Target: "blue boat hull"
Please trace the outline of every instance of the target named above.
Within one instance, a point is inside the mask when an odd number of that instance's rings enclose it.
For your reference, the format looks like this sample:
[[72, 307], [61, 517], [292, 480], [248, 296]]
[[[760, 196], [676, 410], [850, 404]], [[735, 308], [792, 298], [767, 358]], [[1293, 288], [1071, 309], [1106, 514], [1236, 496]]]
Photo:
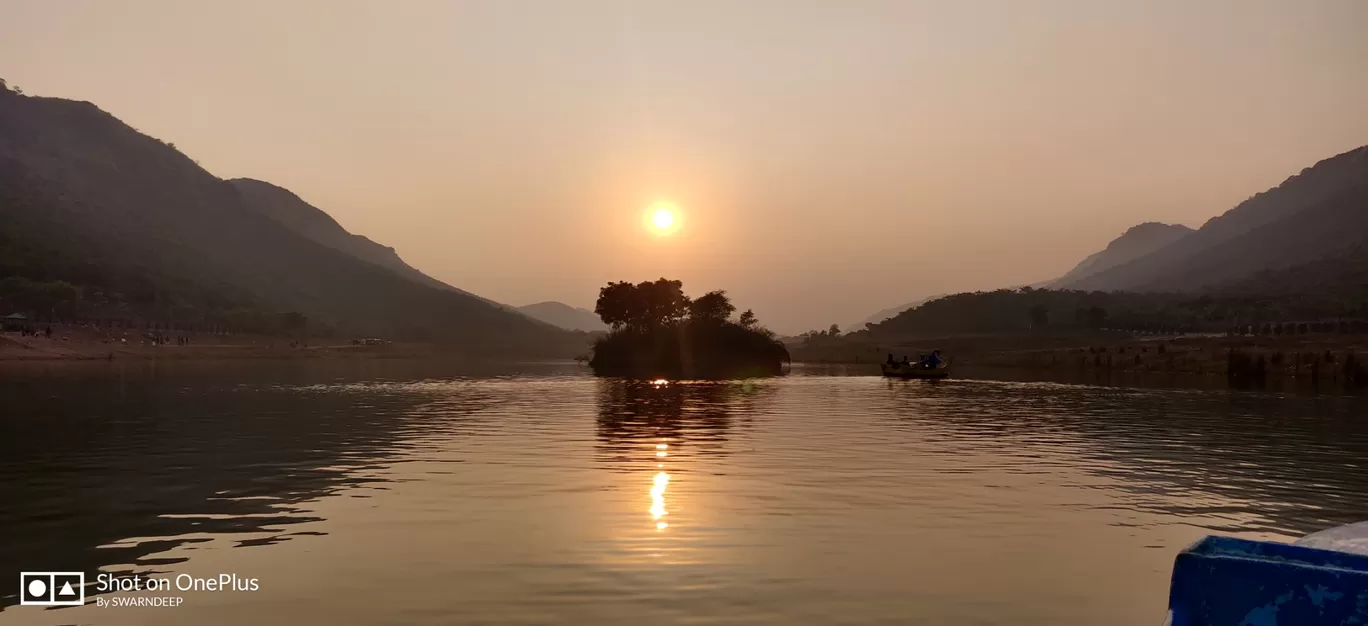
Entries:
[[1175, 560], [1170, 593], [1169, 623], [1173, 626], [1331, 626], [1368, 624], [1368, 556], [1335, 550], [1324, 550], [1298, 545], [1210, 536], [1182, 551]]

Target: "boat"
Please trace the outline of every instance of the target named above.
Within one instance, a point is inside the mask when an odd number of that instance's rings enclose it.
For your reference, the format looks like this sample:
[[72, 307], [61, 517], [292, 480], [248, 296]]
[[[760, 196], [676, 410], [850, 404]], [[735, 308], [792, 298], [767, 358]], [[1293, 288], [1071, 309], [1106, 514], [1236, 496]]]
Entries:
[[1368, 534], [1368, 521], [1310, 534], [1293, 543], [1260, 541], [1209, 535], [1181, 552], [1175, 559], [1170, 588], [1169, 611], [1165, 624], [1172, 626], [1212, 626], [1259, 625], [1336, 626], [1368, 623]]
[[906, 365], [898, 364], [890, 365], [886, 363], [881, 363], [881, 370], [884, 376], [890, 377], [911, 378], [944, 378], [949, 376], [950, 370], [950, 360], [943, 360], [937, 367], [925, 367], [916, 363]]

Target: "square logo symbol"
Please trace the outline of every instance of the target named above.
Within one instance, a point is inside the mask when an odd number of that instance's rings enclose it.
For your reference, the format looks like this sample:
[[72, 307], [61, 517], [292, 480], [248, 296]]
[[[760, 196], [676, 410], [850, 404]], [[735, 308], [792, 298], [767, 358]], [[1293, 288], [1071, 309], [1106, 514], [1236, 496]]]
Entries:
[[84, 572], [22, 572], [20, 576], [21, 591], [20, 598], [20, 605], [49, 606], [79, 606], [84, 604]]

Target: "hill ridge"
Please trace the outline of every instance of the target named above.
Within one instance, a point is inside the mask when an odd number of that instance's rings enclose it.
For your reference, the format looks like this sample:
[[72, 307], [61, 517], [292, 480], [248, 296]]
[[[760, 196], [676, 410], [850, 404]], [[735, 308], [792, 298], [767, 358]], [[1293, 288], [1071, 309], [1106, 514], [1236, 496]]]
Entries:
[[[235, 184], [218, 178], [169, 144], [137, 131], [92, 103], [3, 92], [0, 96], [0, 218], [9, 228], [0, 237], [0, 268], [7, 277], [0, 307], [49, 310], [51, 314], [102, 320], [250, 330], [277, 328], [285, 312], [301, 314], [317, 332], [334, 332], [433, 340], [470, 352], [566, 353], [579, 350], [583, 340], [468, 294], [399, 275], [394, 268], [376, 265], [297, 232], [252, 207]], [[60, 304], [44, 303], [53, 288], [64, 290]]]
[[1200, 229], [1156, 250], [1120, 265], [1058, 285], [1065, 288], [1115, 290], [1189, 290], [1244, 278], [1260, 271], [1332, 256], [1365, 240], [1368, 230], [1362, 227], [1368, 210], [1368, 145], [1317, 162], [1275, 187], [1256, 194], [1227, 211], [1206, 221]]

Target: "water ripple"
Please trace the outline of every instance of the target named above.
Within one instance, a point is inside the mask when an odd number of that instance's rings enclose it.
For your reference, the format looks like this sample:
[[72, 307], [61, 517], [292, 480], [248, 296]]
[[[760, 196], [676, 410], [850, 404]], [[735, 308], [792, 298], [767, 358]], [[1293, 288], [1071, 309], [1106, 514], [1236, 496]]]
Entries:
[[[890, 381], [874, 377], [802, 376], [751, 381], [646, 383], [592, 378], [573, 368], [522, 365], [493, 373], [367, 364], [359, 371], [118, 372], [0, 386], [0, 502], [0, 531], [17, 540], [0, 544], [0, 568], [153, 574], [220, 569], [263, 578], [261, 593], [233, 600], [192, 598], [174, 615], [136, 609], [92, 613], [89, 621], [107, 622], [628, 623], [650, 620], [734, 623], [1151, 624], [1161, 618], [1169, 567], [1177, 550], [1209, 531], [1261, 538], [1288, 538], [1368, 517], [1361, 475], [1368, 448], [1365, 399], [1212, 391], [1136, 389], [972, 380]], [[0, 594], [0, 622], [63, 623], [94, 607], [56, 611], [18, 607], [8, 584]]]

